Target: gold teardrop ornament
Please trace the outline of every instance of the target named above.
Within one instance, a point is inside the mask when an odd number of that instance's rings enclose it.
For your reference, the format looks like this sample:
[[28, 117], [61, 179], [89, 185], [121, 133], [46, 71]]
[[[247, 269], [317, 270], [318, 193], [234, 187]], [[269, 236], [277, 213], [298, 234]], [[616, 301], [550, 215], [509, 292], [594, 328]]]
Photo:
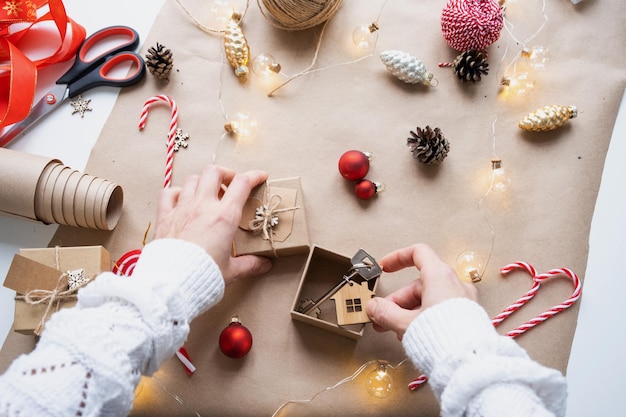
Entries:
[[519, 121], [518, 125], [521, 129], [529, 131], [548, 131], [553, 130], [563, 125], [567, 121], [578, 116], [578, 110], [576, 106], [549, 105], [538, 109], [529, 114]]
[[245, 80], [249, 72], [248, 65], [250, 54], [248, 43], [239, 24], [235, 21], [231, 19], [228, 23], [224, 33], [224, 41], [225, 53], [228, 61], [235, 70], [235, 75]]

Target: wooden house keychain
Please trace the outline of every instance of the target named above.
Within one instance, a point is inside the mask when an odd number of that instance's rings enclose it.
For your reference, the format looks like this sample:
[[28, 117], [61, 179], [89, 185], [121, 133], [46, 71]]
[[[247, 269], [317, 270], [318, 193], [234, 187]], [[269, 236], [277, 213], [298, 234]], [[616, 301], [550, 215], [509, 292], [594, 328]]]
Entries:
[[315, 301], [308, 299], [303, 301], [299, 311], [304, 314], [310, 314], [323, 303], [329, 299], [334, 299], [337, 316], [337, 324], [341, 326], [355, 324], [360, 324], [367, 323], [371, 321], [365, 311], [365, 305], [367, 301], [375, 296], [373, 289], [377, 280], [382, 273], [382, 269], [373, 257], [364, 250], [360, 249], [351, 259], [352, 266], [347, 273], [343, 275], [340, 282], [325, 294]]

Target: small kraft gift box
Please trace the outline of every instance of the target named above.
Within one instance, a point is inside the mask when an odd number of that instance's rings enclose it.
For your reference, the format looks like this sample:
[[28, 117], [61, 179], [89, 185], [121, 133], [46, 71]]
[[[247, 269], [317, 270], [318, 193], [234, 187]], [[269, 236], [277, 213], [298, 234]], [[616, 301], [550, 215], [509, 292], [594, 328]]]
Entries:
[[28, 335], [39, 335], [43, 329], [45, 322], [51, 314], [62, 308], [73, 307], [76, 303], [76, 291], [104, 271], [111, 271], [111, 261], [109, 252], [103, 246], [82, 246], [76, 247], [35, 248], [21, 249], [14, 257], [4, 282], [4, 286], [16, 291], [14, 320], [13, 327], [14, 331]]
[[282, 179], [267, 181], [253, 189], [244, 207], [241, 220], [233, 242], [233, 252], [234, 256], [249, 254], [276, 257], [309, 253], [310, 244], [301, 184], [299, 177]]
[[[378, 280], [381, 270], [377, 263], [373, 261], [374, 269], [360, 263], [361, 256], [374, 260], [361, 249], [351, 258], [339, 254], [313, 244], [310, 251], [302, 277], [294, 300], [291, 315], [293, 320], [303, 322], [355, 340], [361, 339], [366, 323], [371, 321], [365, 311], [366, 302], [373, 297], [378, 286]], [[354, 265], [360, 265], [374, 273], [364, 279], [352, 279], [358, 269]]]

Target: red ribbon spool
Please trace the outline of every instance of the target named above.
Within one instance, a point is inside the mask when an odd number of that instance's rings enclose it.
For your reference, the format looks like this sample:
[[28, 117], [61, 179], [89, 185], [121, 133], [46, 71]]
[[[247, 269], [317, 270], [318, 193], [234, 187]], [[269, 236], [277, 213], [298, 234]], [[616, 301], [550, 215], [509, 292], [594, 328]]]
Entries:
[[[29, 3], [24, 1], [19, 7], [8, 7], [0, 9], [0, 61], [8, 61], [10, 64], [0, 65], [0, 101], [0, 129], [7, 126], [23, 120], [29, 114], [34, 100], [37, 80], [37, 72], [41, 69], [50, 65], [67, 61], [75, 57], [78, 48], [86, 36], [85, 29], [67, 16], [63, 2], [59, 0], [38, 0]], [[31, 40], [36, 38], [49, 39], [51, 35], [46, 28], [38, 32], [37, 24], [47, 21], [53, 21], [60, 36], [60, 44], [56, 50], [47, 57], [32, 61], [19, 47], [20, 41], [28, 35]], [[49, 11], [37, 19], [37, 10], [47, 4]], [[26, 27], [12, 32], [12, 24], [22, 24], [31, 23]], [[46, 42], [34, 42], [29, 43], [41, 44]]]

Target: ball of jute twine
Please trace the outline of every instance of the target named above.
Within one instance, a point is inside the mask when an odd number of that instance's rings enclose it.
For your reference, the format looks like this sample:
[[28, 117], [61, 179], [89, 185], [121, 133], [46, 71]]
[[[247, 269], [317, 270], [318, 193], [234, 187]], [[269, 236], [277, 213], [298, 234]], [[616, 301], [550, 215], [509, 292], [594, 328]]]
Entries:
[[[302, 30], [311, 28], [319, 25], [327, 21], [334, 15], [341, 5], [344, 0], [257, 0], [261, 12], [266, 19], [274, 26], [280, 29], [289, 30]], [[263, 7], [261, 6], [262, 1]]]

